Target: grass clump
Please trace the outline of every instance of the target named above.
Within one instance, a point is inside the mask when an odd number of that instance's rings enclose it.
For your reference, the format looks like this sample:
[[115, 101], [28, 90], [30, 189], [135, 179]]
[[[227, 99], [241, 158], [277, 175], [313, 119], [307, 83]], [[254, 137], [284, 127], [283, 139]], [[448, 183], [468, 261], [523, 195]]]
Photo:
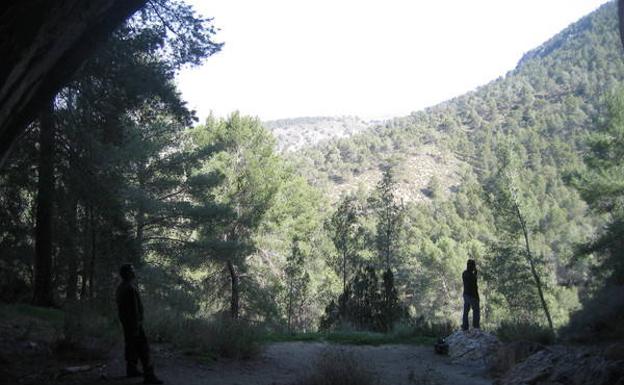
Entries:
[[304, 379], [296, 383], [296, 385], [372, 385], [378, 383], [370, 369], [370, 363], [363, 363], [355, 357], [353, 353], [334, 348], [331, 348], [326, 350], [320, 355], [315, 364], [312, 372]]
[[534, 323], [529, 322], [509, 321], [502, 321], [496, 330], [496, 334], [499, 339], [504, 342], [527, 341], [535, 342], [544, 345], [549, 345], [555, 343], [555, 335], [548, 327]]

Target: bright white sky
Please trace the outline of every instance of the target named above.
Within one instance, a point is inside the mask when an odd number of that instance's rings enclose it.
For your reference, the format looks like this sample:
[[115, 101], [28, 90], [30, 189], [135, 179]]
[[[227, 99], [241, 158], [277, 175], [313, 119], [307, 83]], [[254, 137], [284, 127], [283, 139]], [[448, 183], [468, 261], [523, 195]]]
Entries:
[[488, 82], [514, 68], [523, 53], [539, 45], [574, 21], [589, 13], [607, 0], [293, 0], [186, 0], [205, 16], [214, 17], [214, 24], [221, 29], [215, 40], [226, 42], [221, 52], [209, 58], [202, 67], [182, 70], [178, 78], [179, 86], [190, 107], [197, 110], [201, 122], [211, 111], [218, 116], [224, 116], [235, 110], [266, 120], [302, 116], [356, 115], [365, 118], [384, 118], [404, 115], [464, 93]]

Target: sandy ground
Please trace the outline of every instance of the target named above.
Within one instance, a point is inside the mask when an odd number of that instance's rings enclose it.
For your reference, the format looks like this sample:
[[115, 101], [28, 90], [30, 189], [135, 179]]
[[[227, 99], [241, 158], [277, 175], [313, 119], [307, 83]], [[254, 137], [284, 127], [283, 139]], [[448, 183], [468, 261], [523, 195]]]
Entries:
[[[223, 360], [210, 365], [201, 364], [190, 358], [177, 355], [163, 346], [156, 346], [152, 349], [155, 357], [156, 371], [166, 384], [175, 385], [272, 385], [295, 384], [302, 380], [312, 371], [319, 356], [328, 349], [338, 349], [353, 355], [370, 371], [379, 385], [456, 385], [483, 385], [492, 383], [481, 369], [452, 364], [449, 358], [435, 355], [430, 347], [406, 345], [358, 346], [303, 342], [285, 342], [268, 345], [257, 359], [245, 361], [233, 361]], [[96, 371], [84, 375], [85, 383], [94, 384], [141, 384], [141, 379], [129, 380], [121, 377], [124, 367], [122, 359], [116, 357], [106, 368], [107, 379], [100, 379]]]

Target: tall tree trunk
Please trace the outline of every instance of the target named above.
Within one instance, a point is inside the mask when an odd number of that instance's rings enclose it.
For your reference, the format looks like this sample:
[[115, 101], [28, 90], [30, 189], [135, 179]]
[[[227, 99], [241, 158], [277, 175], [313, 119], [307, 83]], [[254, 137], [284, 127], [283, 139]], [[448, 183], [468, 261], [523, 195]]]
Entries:
[[50, 101], [40, 113], [40, 149], [37, 202], [35, 237], [35, 259], [34, 268], [35, 272], [34, 287], [32, 303], [39, 306], [53, 306], [52, 269], [52, 228], [54, 181], [54, 134], [53, 105]]
[[78, 202], [75, 196], [71, 196], [69, 206], [68, 215], [68, 229], [69, 233], [66, 240], [67, 251], [69, 255], [68, 268], [66, 297], [68, 301], [74, 301], [77, 299], [78, 271], [78, 258], [79, 258], [75, 239], [77, 232], [77, 210]]
[[619, 0], [618, 3], [618, 9], [619, 29], [621, 42], [624, 46], [624, 0]]
[[347, 254], [345, 251], [343, 254], [343, 294], [347, 293], [346, 292], [347, 278]]
[[[135, 237], [139, 255], [139, 260], [143, 260], [144, 254], [144, 233], [146, 217], [145, 208], [143, 203], [139, 202], [137, 210], [135, 217], [136, 226]], [[144, 168], [141, 164], [141, 168], [138, 174], [139, 185], [141, 189], [145, 188]]]
[[96, 234], [95, 221], [93, 211], [93, 207], [89, 207], [89, 212], [90, 239], [90, 250], [91, 248], [90, 256], [90, 260], [88, 268], [88, 279], [89, 297], [94, 299], [95, 295], [95, 271], [96, 249]]
[[293, 284], [292, 279], [290, 279], [288, 292], [287, 311], [287, 328], [289, 333], [292, 332], [292, 326], [293, 306], [293, 295], [294, 297], [293, 288]]
[[535, 266], [535, 263], [531, 251], [530, 247], [528, 230], [526, 224], [519, 207], [518, 203], [514, 201], [514, 207], [521, 226], [525, 242], [526, 252], [526, 257], [529, 263], [532, 275], [536, 285], [541, 303], [551, 331], [554, 332], [554, 328], [552, 320], [547, 303], [544, 296], [543, 291], [541, 280]]
[[229, 271], [231, 279], [231, 318], [235, 320], [239, 319], [239, 310], [240, 306], [239, 302], [240, 298], [239, 287], [239, 277], [235, 267], [231, 260], [227, 260], [227, 267]]

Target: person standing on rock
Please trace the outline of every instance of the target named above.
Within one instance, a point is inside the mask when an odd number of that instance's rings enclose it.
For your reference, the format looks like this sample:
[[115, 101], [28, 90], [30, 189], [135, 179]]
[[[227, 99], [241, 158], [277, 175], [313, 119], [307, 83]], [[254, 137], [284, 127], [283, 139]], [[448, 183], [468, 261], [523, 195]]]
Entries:
[[[123, 264], [120, 269], [120, 274], [122, 281], [117, 289], [116, 296], [119, 318], [123, 326], [125, 345], [126, 373], [127, 377], [139, 377], [143, 375], [144, 379], [144, 384], [164, 384], [154, 373], [153, 365], [150, 358], [149, 348], [146, 336], [143, 327], [143, 307], [138, 288], [136, 284], [136, 275], [132, 264]], [[144, 373], [139, 371], [137, 366], [140, 359]]]
[[462, 322], [462, 330], [466, 331], [469, 329], [468, 314], [472, 308], [473, 320], [472, 326], [476, 329], [480, 329], [480, 308], [477, 281], [477, 272], [475, 260], [469, 259], [467, 262], [467, 269], [462, 273], [463, 287], [463, 294], [464, 302]]

